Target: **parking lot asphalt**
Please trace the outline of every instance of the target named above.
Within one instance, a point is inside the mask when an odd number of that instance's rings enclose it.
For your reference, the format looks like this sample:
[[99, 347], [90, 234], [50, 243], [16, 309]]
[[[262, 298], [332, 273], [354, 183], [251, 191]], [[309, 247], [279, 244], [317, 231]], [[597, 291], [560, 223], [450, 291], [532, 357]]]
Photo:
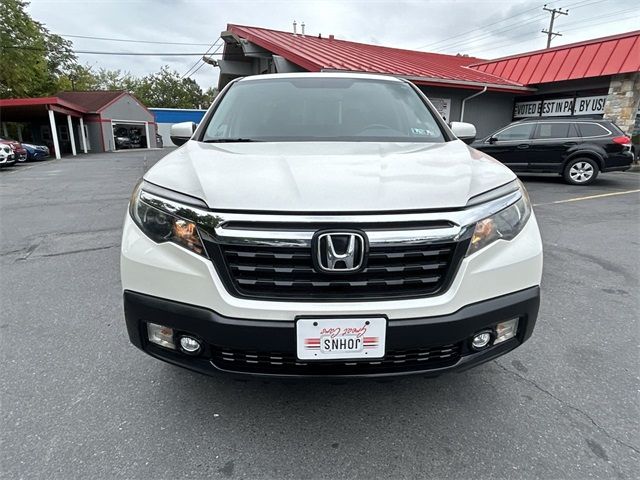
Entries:
[[128, 478], [329, 478], [506, 478], [636, 478], [640, 469], [640, 388], [639, 329], [640, 173], [604, 174], [595, 185], [580, 188], [564, 184], [559, 177], [523, 177], [534, 203], [546, 249], [540, 317], [532, 339], [514, 352], [472, 370], [429, 379], [412, 377], [389, 382], [361, 381], [344, 383], [239, 381], [227, 376], [206, 377], [158, 361], [130, 346], [124, 325], [119, 275], [119, 243], [128, 197], [138, 177], [163, 155], [163, 151], [133, 152], [83, 156], [3, 169], [0, 174], [1, 369], [0, 478]]

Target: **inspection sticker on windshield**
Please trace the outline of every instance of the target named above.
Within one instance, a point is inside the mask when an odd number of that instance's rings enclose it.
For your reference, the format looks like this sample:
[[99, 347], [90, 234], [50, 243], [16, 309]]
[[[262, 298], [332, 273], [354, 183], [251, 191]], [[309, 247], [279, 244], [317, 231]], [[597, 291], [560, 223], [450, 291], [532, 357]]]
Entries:
[[342, 359], [357, 360], [375, 359], [385, 357], [386, 322], [385, 318], [374, 317], [372, 318], [323, 318], [299, 319], [296, 325], [297, 347], [297, 357], [302, 360], [338, 360]]

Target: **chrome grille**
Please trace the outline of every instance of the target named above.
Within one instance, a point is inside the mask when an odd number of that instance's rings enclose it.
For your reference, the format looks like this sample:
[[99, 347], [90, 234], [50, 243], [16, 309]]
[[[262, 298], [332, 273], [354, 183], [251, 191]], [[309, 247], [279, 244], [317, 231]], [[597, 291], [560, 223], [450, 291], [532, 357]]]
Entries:
[[365, 268], [357, 273], [334, 274], [317, 272], [314, 268], [310, 246], [249, 245], [217, 243], [204, 239], [210, 257], [216, 264], [230, 291], [240, 296], [259, 299], [334, 300], [347, 300], [381, 298], [403, 298], [434, 295], [445, 288], [455, 272], [468, 242], [452, 242], [417, 245], [383, 245], [370, 247]]

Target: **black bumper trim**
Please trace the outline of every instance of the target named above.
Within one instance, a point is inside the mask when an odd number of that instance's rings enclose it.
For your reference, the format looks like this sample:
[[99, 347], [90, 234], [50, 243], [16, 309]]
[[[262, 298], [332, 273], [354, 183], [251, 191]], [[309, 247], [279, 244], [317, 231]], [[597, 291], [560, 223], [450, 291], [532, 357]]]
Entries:
[[[157, 358], [180, 366], [208, 374], [220, 371], [267, 377], [291, 377], [291, 374], [255, 373], [236, 372], [211, 363], [211, 345], [250, 351], [265, 350], [287, 352], [295, 351], [295, 321], [251, 320], [225, 317], [205, 308], [159, 298], [131, 291], [124, 291], [125, 319], [130, 340], [137, 347]], [[381, 377], [414, 374], [437, 374], [452, 370], [462, 370], [487, 361], [504, 354], [520, 345], [530, 337], [534, 328], [538, 312], [540, 291], [538, 286], [467, 306], [452, 314], [439, 316], [388, 321], [386, 345], [387, 351], [430, 347], [461, 342], [465, 344], [462, 355], [455, 364], [442, 368], [356, 375], [322, 375], [322, 377]], [[201, 357], [191, 357], [150, 344], [146, 338], [145, 322], [152, 322], [168, 326], [180, 331], [191, 333], [202, 339], [207, 346]], [[466, 340], [474, 333], [501, 321], [516, 317], [520, 318], [520, 324], [516, 338], [475, 354], [466, 347]], [[310, 375], [298, 375], [304, 378]]]
[[627, 165], [619, 166], [607, 167], [603, 168], [602, 171], [604, 173], [614, 172], [619, 171], [623, 172], [628, 170], [631, 169], [631, 164]]

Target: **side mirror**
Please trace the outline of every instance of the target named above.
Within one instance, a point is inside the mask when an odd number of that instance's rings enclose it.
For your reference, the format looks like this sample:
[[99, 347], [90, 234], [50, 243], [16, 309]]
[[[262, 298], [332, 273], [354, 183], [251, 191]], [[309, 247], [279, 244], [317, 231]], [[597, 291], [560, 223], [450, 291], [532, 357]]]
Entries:
[[474, 125], [469, 123], [463, 122], [451, 122], [451, 129], [454, 135], [465, 143], [470, 144], [475, 140], [476, 136], [476, 129]]
[[493, 144], [497, 142], [499, 140], [496, 137], [492, 136], [487, 140], [489, 144]]
[[192, 136], [196, 129], [197, 125], [192, 122], [183, 122], [172, 125], [170, 129], [170, 137], [172, 142], [176, 145], [180, 146], [187, 142]]

